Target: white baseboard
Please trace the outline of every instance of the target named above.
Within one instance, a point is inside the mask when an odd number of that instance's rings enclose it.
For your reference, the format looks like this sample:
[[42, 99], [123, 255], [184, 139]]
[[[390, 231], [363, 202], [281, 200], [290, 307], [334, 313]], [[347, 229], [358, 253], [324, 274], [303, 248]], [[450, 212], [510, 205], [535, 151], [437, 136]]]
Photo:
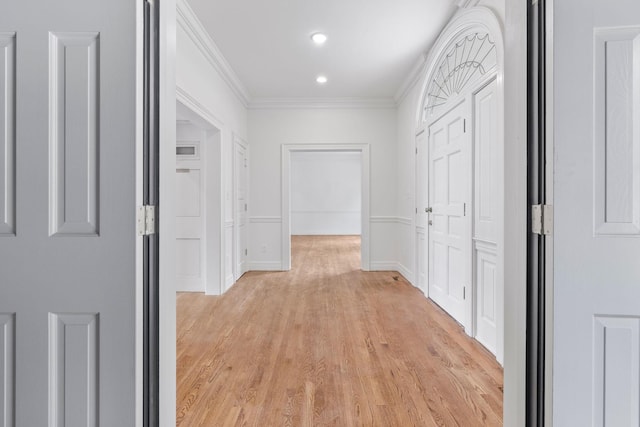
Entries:
[[389, 261], [371, 261], [370, 264], [370, 271], [398, 271], [398, 264], [397, 262]]
[[414, 286], [415, 286], [413, 279], [413, 273], [401, 263], [397, 263], [397, 270], [408, 282]]
[[281, 262], [274, 261], [276, 262], [247, 262], [247, 266], [246, 271], [283, 271]]

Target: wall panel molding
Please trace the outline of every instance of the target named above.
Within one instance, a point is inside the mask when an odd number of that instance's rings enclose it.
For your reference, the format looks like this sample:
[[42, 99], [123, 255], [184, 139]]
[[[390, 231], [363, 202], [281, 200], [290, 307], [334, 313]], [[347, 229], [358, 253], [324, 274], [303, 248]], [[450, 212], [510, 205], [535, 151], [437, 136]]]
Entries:
[[77, 33], [50, 33], [49, 40], [49, 84], [50, 90], [49, 103], [49, 145], [49, 172], [50, 176], [49, 215], [50, 220], [49, 229], [51, 236], [95, 236], [99, 234], [99, 115], [100, 60], [99, 45], [99, 32], [79, 32]]
[[63, 427], [71, 425], [81, 425], [89, 427], [98, 427], [99, 423], [99, 392], [99, 362], [98, 358], [99, 334], [99, 314], [63, 314], [49, 313], [49, 427]]
[[254, 216], [249, 218], [249, 223], [260, 224], [278, 224], [282, 223], [282, 218], [278, 216]]
[[15, 313], [0, 313], [0, 427], [15, 427]]
[[595, 30], [595, 43], [594, 86], [595, 90], [594, 131], [594, 164], [595, 168], [594, 189], [594, 235], [622, 235], [640, 237], [640, 152], [640, 100], [640, 28], [612, 28]]
[[16, 232], [15, 224], [16, 216], [16, 132], [15, 128], [16, 124], [16, 33], [0, 32], [0, 236], [14, 236]]
[[595, 315], [593, 323], [594, 330], [593, 359], [593, 382], [594, 388], [593, 403], [593, 426], [603, 427], [624, 426], [635, 426], [640, 425], [640, 317], [612, 316]]

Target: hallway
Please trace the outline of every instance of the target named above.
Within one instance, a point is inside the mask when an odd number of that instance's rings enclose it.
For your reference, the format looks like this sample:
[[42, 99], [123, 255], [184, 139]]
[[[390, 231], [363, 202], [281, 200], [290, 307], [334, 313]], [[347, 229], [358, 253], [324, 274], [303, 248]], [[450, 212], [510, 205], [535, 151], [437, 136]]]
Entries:
[[249, 272], [223, 296], [205, 296], [195, 293], [179, 293], [177, 299], [177, 426], [373, 426], [502, 426], [502, 369], [489, 352], [465, 334], [453, 320], [395, 272], [366, 273], [359, 270], [359, 237], [295, 236], [292, 240], [292, 270], [288, 272]]

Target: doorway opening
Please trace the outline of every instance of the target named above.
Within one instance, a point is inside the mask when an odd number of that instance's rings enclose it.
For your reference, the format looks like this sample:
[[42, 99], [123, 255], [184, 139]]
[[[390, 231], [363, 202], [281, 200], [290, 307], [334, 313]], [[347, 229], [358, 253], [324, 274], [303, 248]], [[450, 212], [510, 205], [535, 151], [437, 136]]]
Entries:
[[176, 203], [176, 291], [203, 292], [208, 295], [220, 295], [223, 291], [224, 281], [223, 274], [224, 250], [223, 246], [222, 211], [222, 149], [220, 128], [178, 100], [176, 104]]
[[344, 236], [357, 237], [350, 240], [359, 247], [362, 227], [362, 184], [362, 153], [358, 151], [296, 151], [291, 154], [291, 190], [291, 212], [290, 216], [292, 245], [294, 239], [304, 236], [326, 236], [333, 237]]
[[[360, 264], [363, 271], [369, 271], [369, 254], [370, 210], [369, 189], [370, 185], [369, 148], [368, 144], [325, 144], [321, 145], [282, 145], [282, 210], [283, 216], [282, 239], [282, 270], [291, 270], [291, 243], [292, 235], [311, 235], [326, 234], [333, 235], [360, 234]], [[333, 169], [326, 170], [327, 166]]]

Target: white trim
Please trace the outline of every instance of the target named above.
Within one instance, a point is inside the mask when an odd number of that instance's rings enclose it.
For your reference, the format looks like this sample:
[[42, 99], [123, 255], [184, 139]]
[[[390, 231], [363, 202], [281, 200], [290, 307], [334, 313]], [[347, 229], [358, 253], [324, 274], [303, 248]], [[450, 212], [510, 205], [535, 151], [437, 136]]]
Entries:
[[253, 98], [247, 107], [252, 110], [269, 109], [396, 109], [397, 105], [393, 98], [368, 98], [363, 97], [359, 98]]
[[[188, 110], [187, 114], [194, 124], [206, 131], [207, 139], [203, 142], [204, 154], [202, 161], [205, 172], [205, 190], [207, 194], [205, 200], [209, 199], [211, 191], [219, 192], [218, 209], [219, 222], [218, 226], [219, 240], [219, 249], [217, 288], [210, 286], [210, 267], [205, 262], [205, 295], [222, 295], [226, 289], [226, 264], [225, 260], [226, 252], [226, 236], [225, 231], [228, 227], [225, 218], [224, 175], [224, 149], [223, 132], [224, 126], [222, 122], [216, 118], [214, 114], [181, 88], [176, 86], [175, 92], [176, 104], [180, 104]], [[208, 247], [214, 244], [214, 240], [208, 231], [210, 226], [216, 226], [209, 217], [209, 213], [205, 207], [205, 257], [209, 251]], [[221, 188], [215, 189], [211, 188], [208, 177], [216, 173]], [[218, 149], [219, 164], [209, 164], [213, 148]], [[209, 138], [219, 132], [219, 147], [214, 147], [209, 144]], [[175, 166], [175, 147], [172, 152]]]
[[399, 267], [399, 263], [395, 261], [371, 261], [370, 266], [370, 270], [368, 271], [398, 271]]
[[177, 24], [183, 29], [205, 57], [218, 73], [243, 105], [248, 108], [250, 97], [249, 92], [225, 58], [222, 53], [208, 33], [186, 0], [176, 0]]
[[180, 102], [184, 106], [221, 131], [223, 128], [223, 122], [220, 120], [195, 98], [184, 89], [176, 85], [176, 101]]
[[388, 223], [393, 224], [398, 222], [398, 218], [393, 216], [371, 216], [370, 218], [370, 222], [371, 224], [378, 223]]
[[412, 221], [410, 218], [391, 216], [370, 216], [370, 223], [378, 223], [397, 224], [410, 226], [412, 225]]
[[401, 225], [412, 226], [413, 224], [413, 220], [410, 218], [401, 217], [397, 217], [396, 220], [397, 223]]
[[282, 205], [281, 209], [282, 221], [282, 270], [287, 271], [291, 269], [291, 257], [290, 184], [291, 153], [302, 151], [352, 151], [361, 152], [362, 157], [361, 200], [362, 205], [361, 210], [362, 220], [361, 225], [362, 229], [361, 236], [361, 267], [363, 271], [370, 271], [370, 265], [370, 149], [369, 144], [283, 144], [281, 150], [282, 181], [281, 194]]
[[282, 217], [278, 216], [255, 216], [249, 218], [249, 223], [262, 224], [273, 223], [271, 224], [275, 223], [279, 224], [282, 223]]
[[[397, 265], [397, 270], [405, 279], [406, 280], [413, 285], [413, 281], [411, 279], [413, 276], [412, 272], [400, 262], [398, 262]], [[415, 287], [418, 289], [420, 288]]]
[[261, 262], [257, 261], [253, 261], [251, 262], [247, 262], [247, 271], [284, 271], [280, 262], [271, 262], [265, 261]]

